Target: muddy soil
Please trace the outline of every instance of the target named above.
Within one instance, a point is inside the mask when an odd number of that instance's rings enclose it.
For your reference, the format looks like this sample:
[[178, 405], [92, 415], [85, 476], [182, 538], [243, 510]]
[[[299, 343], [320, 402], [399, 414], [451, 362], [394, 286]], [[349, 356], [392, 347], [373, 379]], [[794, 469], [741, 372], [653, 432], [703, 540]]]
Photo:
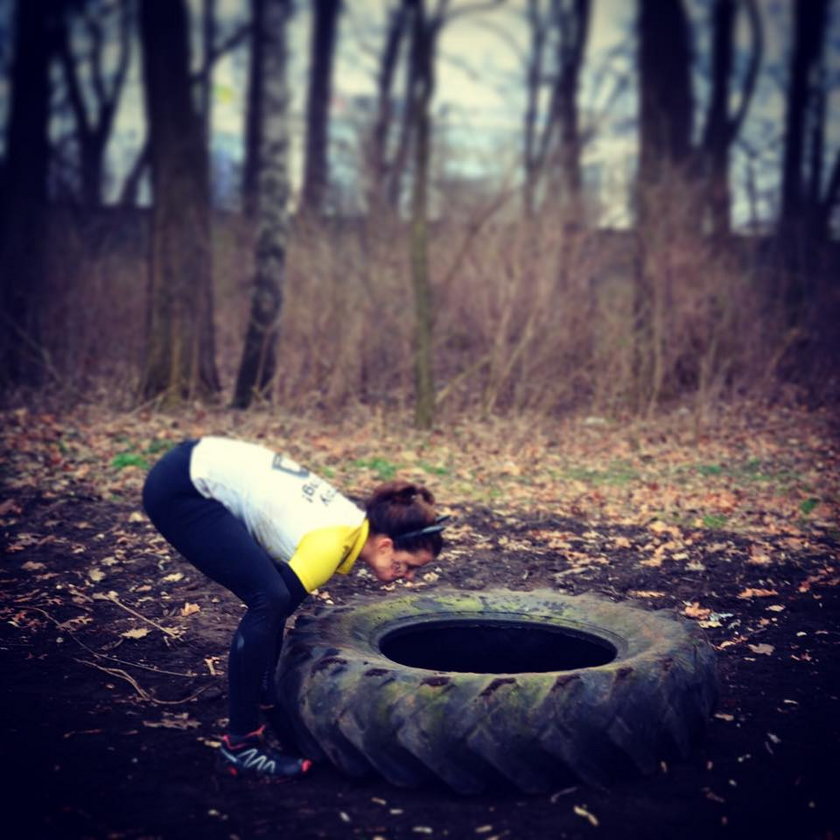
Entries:
[[[532, 589], [546, 586], [573, 593], [587, 591], [653, 609], [695, 612], [717, 650], [722, 694], [704, 744], [690, 760], [662, 768], [654, 777], [629, 780], [605, 791], [580, 785], [533, 797], [505, 790], [468, 798], [437, 788], [405, 791], [377, 779], [351, 780], [324, 764], [298, 783], [274, 784], [228, 779], [214, 772], [214, 747], [225, 718], [225, 651], [242, 608], [235, 598], [208, 581], [164, 547], [134, 501], [100, 496], [81, 480], [59, 495], [36, 489], [17, 493], [2, 536], [0, 655], [0, 722], [7, 780], [2, 787], [6, 838], [383, 838], [401, 840], [424, 838], [771, 838], [828, 840], [840, 835], [840, 678], [837, 576], [829, 562], [839, 547], [830, 537], [801, 544], [782, 535], [766, 537], [773, 552], [756, 559], [745, 539], [722, 531], [694, 534], [691, 549], [664, 568], [636, 563], [636, 547], [651, 536], [632, 526], [599, 526], [596, 533], [584, 519], [538, 516], [531, 519], [503, 515], [478, 505], [457, 507], [454, 548], [417, 587]], [[341, 604], [361, 594], [388, 597], [388, 589], [362, 573], [332, 580], [322, 598]], [[573, 553], [544, 545], [547, 529], [582, 549]]]

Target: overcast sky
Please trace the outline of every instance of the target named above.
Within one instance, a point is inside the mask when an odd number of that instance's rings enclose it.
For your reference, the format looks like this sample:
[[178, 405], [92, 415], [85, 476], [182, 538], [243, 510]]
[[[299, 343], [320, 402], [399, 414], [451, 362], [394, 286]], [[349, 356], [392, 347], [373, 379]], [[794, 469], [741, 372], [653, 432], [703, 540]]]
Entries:
[[[509, 0], [492, 11], [459, 15], [445, 27], [441, 36], [434, 107], [439, 114], [445, 106], [449, 122], [458, 125], [462, 144], [474, 143], [474, 166], [484, 166], [491, 137], [497, 146], [492, 152], [494, 165], [513, 166], [521, 143], [520, 129], [524, 102], [523, 64], [529, 43], [524, 17], [526, 0]], [[597, 120], [599, 140], [587, 154], [617, 159], [634, 156], [635, 133], [626, 131], [619, 138], [613, 130], [618, 123], [631, 124], [636, 114], [635, 88], [630, 83], [607, 111], [606, 104], [619, 78], [632, 78], [634, 61], [632, 33], [637, 4], [631, 0], [593, 0], [593, 14], [579, 100], [585, 120]], [[777, 177], [777, 157], [781, 140], [791, 3], [803, 0], [759, 0], [765, 23], [764, 71], [743, 137], [765, 156], [767, 178]], [[352, 96], [374, 94], [376, 66], [386, 23], [387, 0], [347, 0], [340, 24], [339, 52], [334, 81], [334, 113], [346, 120], [352, 119]], [[214, 129], [221, 134], [238, 135], [242, 128], [247, 63], [243, 49], [238, 56], [221, 61], [215, 73]], [[298, 0], [289, 35], [292, 63], [290, 78], [297, 112], [303, 113], [309, 57], [309, 0]], [[136, 49], [134, 71], [125, 95], [118, 125], [122, 156], [141, 142], [145, 129]], [[840, 140], [840, 2], [835, 2], [828, 63], [836, 83], [830, 106], [831, 124], [827, 154], [834, 156]], [[248, 0], [217, 0], [223, 30], [247, 18]], [[706, 32], [710, 0], [688, 0], [696, 34]], [[0, 35], [6, 38], [0, 57], [8, 59], [8, 27], [3, 25], [12, 6], [11, 0], [0, 0]], [[0, 79], [0, 120], [4, 115], [7, 79]], [[476, 5], [477, 0], [451, 0], [451, 9]], [[697, 97], [702, 98], [703, 75], [695, 73]], [[702, 56], [707, 46], [700, 37], [695, 47]], [[194, 10], [200, 9], [200, 0], [189, 0]], [[742, 42], [747, 32], [743, 24], [739, 30]]]

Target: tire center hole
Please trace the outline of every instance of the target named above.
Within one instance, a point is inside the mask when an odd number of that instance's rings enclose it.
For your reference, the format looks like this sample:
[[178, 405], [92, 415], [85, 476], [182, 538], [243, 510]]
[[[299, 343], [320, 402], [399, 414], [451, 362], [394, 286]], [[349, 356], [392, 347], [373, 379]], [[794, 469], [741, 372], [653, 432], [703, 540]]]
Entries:
[[393, 661], [406, 666], [428, 670], [476, 673], [518, 673], [563, 671], [607, 664], [615, 659], [618, 651], [611, 642], [595, 635], [574, 629], [514, 620], [470, 620], [429, 621], [401, 627], [386, 634], [379, 643], [382, 654]]

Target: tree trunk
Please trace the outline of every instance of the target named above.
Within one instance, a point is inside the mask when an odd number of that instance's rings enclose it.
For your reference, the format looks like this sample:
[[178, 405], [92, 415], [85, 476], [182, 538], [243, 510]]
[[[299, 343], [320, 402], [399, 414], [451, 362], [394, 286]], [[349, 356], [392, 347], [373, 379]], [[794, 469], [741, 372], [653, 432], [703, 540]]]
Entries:
[[634, 397], [637, 411], [652, 411], [661, 394], [665, 375], [663, 355], [665, 349], [664, 318], [670, 280], [668, 237], [679, 228], [680, 220], [686, 216], [682, 204], [691, 198], [684, 190], [691, 151], [693, 104], [690, 74], [691, 56], [688, 21], [681, 0], [641, 0], [639, 20], [639, 56], [640, 158], [637, 188], [637, 235], [636, 282], [634, 290]]
[[202, 52], [203, 70], [200, 80], [200, 115], [203, 141], [209, 153], [211, 147], [212, 131], [213, 73], [213, 67], [216, 36], [216, 10], [217, 0], [202, 0]]
[[805, 156], [807, 121], [815, 103], [812, 79], [821, 55], [828, 5], [827, 0], [803, 0], [794, 4], [795, 14], [795, 36], [788, 85], [784, 153], [783, 157], [781, 225], [783, 230], [796, 228], [805, 210]]
[[[562, 208], [567, 219], [578, 221], [584, 218], [583, 183], [581, 169], [581, 147], [577, 99], [580, 73], [588, 34], [591, 11], [591, 0], [553, 0], [546, 9], [536, 0], [530, 0], [527, 12], [531, 43], [526, 82], [526, 106], [524, 118], [524, 202], [526, 215], [532, 215], [536, 209], [536, 196], [542, 176], [546, 173], [549, 186], [546, 190], [553, 204]], [[539, 101], [546, 78], [550, 80], [550, 96], [544, 119], [539, 119]], [[550, 67], [545, 68], [549, 36], [555, 46]]]
[[[755, 0], [716, 0], [713, 12], [711, 72], [711, 91], [699, 153], [699, 174], [703, 181], [705, 223], [714, 238], [720, 240], [729, 235], [731, 203], [729, 176], [730, 151], [751, 103], [763, 54], [763, 41], [760, 16]], [[740, 103], [734, 114], [730, 114], [731, 91], [734, 67], [736, 18], [739, 4], [746, 12], [752, 37], [752, 45], [746, 72], [740, 93]]]
[[815, 157], [813, 144], [821, 145], [824, 128], [824, 110], [821, 114], [821, 64], [829, 0], [804, 0], [795, 4], [794, 40], [788, 84], [779, 227], [779, 237], [786, 273], [785, 302], [789, 323], [798, 324], [807, 317], [809, 305], [813, 300], [820, 245], [817, 237], [821, 229], [821, 202], [819, 194], [822, 169], [822, 149]]
[[575, 0], [563, 18], [561, 34], [564, 44], [559, 62], [560, 136], [558, 160], [563, 203], [568, 218], [577, 223], [585, 223], [585, 206], [583, 198], [583, 182], [581, 170], [581, 152], [577, 100], [580, 73], [587, 40], [591, 10], [591, 0]]
[[[129, 5], [124, 3], [117, 7], [103, 9], [95, 4], [82, 2], [77, 9], [66, 7], [64, 16], [58, 20], [57, 49], [75, 125], [75, 137], [79, 152], [81, 201], [85, 207], [100, 207], [106, 166], [106, 149], [112, 132], [131, 59], [131, 18]], [[68, 28], [84, 24], [91, 47], [83, 57], [73, 53]], [[113, 37], [108, 16], [117, 15], [118, 39]], [[115, 44], [116, 61], [112, 72], [107, 69]]]
[[367, 208], [370, 216], [377, 221], [386, 206], [389, 192], [387, 184], [393, 168], [388, 158], [388, 140], [393, 122], [392, 105], [393, 88], [401, 45], [404, 39], [407, 19], [407, 9], [404, 3], [400, 3], [391, 13], [377, 77], [377, 109], [368, 148], [368, 171]]
[[411, 7], [413, 13], [410, 76], [411, 111], [413, 115], [414, 168], [412, 185], [410, 249], [412, 285], [414, 294], [415, 316], [414, 360], [415, 374], [415, 426], [420, 429], [430, 429], [434, 419], [435, 396], [432, 357], [432, 299], [428, 262], [428, 176], [430, 152], [430, 104], [434, 86], [433, 65], [438, 20], [427, 21], [423, 0], [413, 0]]
[[256, 219], [258, 204], [258, 181], [260, 166], [261, 135], [263, 120], [261, 112], [264, 98], [263, 90], [264, 80], [261, 71], [263, 62], [265, 15], [265, 0], [251, 0], [251, 32], [245, 132], [245, 148], [242, 190], [242, 204], [244, 214], [249, 221]]
[[159, 398], [170, 404], [186, 399], [211, 397], [219, 390], [214, 353], [212, 272], [210, 246], [210, 213], [207, 156], [202, 136], [201, 123], [191, 98], [187, 9], [183, 0], [141, 0], [140, 14], [146, 106], [150, 134], [153, 199], [147, 345], [141, 381], [141, 396], [145, 399]]
[[309, 87], [307, 104], [306, 149], [305, 167], [301, 201], [301, 207], [304, 214], [316, 217], [323, 213], [329, 179], [329, 119], [334, 59], [338, 19], [341, 9], [341, 0], [313, 0], [313, 16]]
[[538, 152], [538, 126], [539, 105], [544, 69], [544, 59], [546, 36], [546, 28], [541, 13], [539, 0], [528, 0], [527, 15], [530, 38], [530, 48], [526, 72], [526, 105], [523, 120], [523, 209], [527, 218], [533, 217], [537, 209], [536, 195], [541, 164]]
[[48, 135], [50, 32], [49, 18], [54, 7], [52, 0], [19, 0], [16, 7], [15, 34], [15, 56], [11, 79], [11, 96], [6, 143], [6, 160], [0, 184], [0, 305], [2, 309], [0, 328], [0, 384], [5, 386], [42, 384], [44, 351], [41, 345], [40, 316], [44, 291], [47, 178], [49, 152]]
[[269, 398], [276, 370], [276, 352], [283, 295], [283, 284], [289, 229], [288, 198], [289, 194], [287, 129], [289, 106], [287, 75], [286, 30], [290, 11], [290, 0], [264, 0], [264, 25], [260, 50], [261, 64], [257, 69], [262, 78], [263, 99], [258, 109], [261, 119], [259, 130], [262, 139], [258, 180], [257, 244], [256, 248], [254, 285], [251, 309], [233, 402], [233, 407], [246, 408], [254, 397]]
[[675, 167], [686, 163], [691, 151], [691, 134], [693, 115], [693, 100], [690, 75], [691, 57], [688, 20], [681, 0], [641, 0], [639, 24], [640, 114], [640, 189], [656, 184]]

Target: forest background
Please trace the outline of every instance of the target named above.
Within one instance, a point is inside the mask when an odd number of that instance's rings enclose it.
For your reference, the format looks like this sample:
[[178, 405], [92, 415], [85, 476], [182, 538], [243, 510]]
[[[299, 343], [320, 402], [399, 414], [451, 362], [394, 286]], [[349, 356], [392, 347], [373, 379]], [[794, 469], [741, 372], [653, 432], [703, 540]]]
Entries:
[[[837, 803], [838, 423], [840, 388], [840, 113], [838, 0], [162, 0], [0, 0], [0, 694], [4, 743], [18, 763], [4, 814], [24, 837], [306, 837], [636, 837], [660, 840], [738, 836], [836, 838], [840, 827]], [[535, 797], [460, 799], [346, 779], [324, 765], [300, 786], [222, 788], [210, 768], [225, 720], [224, 654], [243, 605], [182, 562], [150, 525], [139, 500], [147, 467], [179, 439], [213, 433], [234, 435], [286, 451], [356, 499], [394, 476], [426, 483], [452, 518], [442, 559], [419, 580], [383, 586], [361, 571], [316, 593], [304, 610], [405, 589], [549, 589], [625, 600], [699, 623], [717, 652], [721, 692], [705, 744], [692, 759], [606, 792], [577, 785]], [[39, 790], [39, 813], [18, 807]]]
[[[833, 2], [537, 0], [366, 3], [83, 0], [6, 1], [1, 15], [5, 103], [0, 250], [3, 394], [14, 403], [30, 394], [124, 406], [198, 399], [272, 403], [293, 411], [412, 410], [421, 429], [441, 418], [500, 414], [644, 416], [679, 405], [701, 416], [723, 399], [785, 397], [820, 406], [838, 394], [837, 200], [840, 189], [837, 4]], [[233, 100], [243, 117], [236, 150], [220, 154], [221, 110]], [[457, 105], [455, 88], [467, 79], [472, 106]], [[496, 117], [476, 122], [484, 106]]]

